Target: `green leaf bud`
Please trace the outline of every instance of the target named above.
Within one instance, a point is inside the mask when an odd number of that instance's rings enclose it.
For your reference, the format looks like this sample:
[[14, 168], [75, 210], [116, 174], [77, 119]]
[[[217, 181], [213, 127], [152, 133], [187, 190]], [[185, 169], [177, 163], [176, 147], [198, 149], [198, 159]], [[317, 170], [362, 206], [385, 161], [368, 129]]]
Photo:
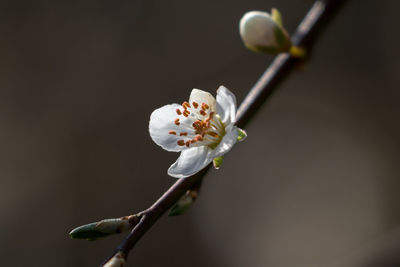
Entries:
[[124, 217], [111, 219], [106, 219], [96, 222], [80, 226], [72, 230], [69, 234], [72, 239], [85, 239], [91, 241], [103, 238], [110, 235], [125, 232], [131, 230], [135, 226], [139, 219], [138, 215], [132, 215]]

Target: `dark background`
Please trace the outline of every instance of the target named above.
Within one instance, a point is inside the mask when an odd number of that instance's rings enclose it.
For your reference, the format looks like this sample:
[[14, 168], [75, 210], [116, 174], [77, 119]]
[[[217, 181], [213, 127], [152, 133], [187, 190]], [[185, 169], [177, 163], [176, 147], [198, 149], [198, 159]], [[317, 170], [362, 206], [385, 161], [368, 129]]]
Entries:
[[[98, 266], [122, 240], [122, 235], [94, 242], [69, 239], [68, 232], [76, 226], [90, 222], [135, 213], [147, 207], [176, 180], [166, 175], [167, 168], [179, 155], [162, 150], [152, 142], [148, 133], [148, 121], [152, 110], [166, 104], [185, 101], [194, 87], [214, 92], [221, 83], [231, 89], [240, 102], [274, 57], [250, 53], [243, 47], [238, 32], [238, 23], [243, 13], [252, 9], [267, 10], [274, 6], [281, 10], [287, 30], [291, 33], [312, 4], [309, 0], [183, 1], [120, 0], [116, 1], [4, 1], [0, 1], [0, 253], [2, 266]], [[141, 241], [130, 255], [127, 266], [253, 266], [290, 267], [389, 267], [400, 266], [400, 247], [399, 84], [399, 1], [352, 0], [339, 14], [316, 45], [312, 59], [303, 70], [292, 74], [260, 111], [247, 129], [249, 139], [233, 148], [219, 171], [211, 171], [204, 182], [200, 197], [188, 214], [177, 218], [162, 218]]]

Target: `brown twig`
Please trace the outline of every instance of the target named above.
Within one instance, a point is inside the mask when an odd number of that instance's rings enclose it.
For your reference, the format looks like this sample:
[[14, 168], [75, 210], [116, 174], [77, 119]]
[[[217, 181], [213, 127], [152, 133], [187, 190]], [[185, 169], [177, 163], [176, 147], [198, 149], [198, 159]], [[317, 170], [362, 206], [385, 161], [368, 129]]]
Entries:
[[[210, 165], [209, 166], [193, 176], [183, 179], [178, 180], [149, 208], [141, 213], [141, 219], [115, 251], [113, 255], [106, 260], [101, 266], [105, 266], [116, 254], [119, 258], [123, 257], [124, 263], [132, 248], [140, 239], [162, 215], [176, 203], [185, 192], [193, 187], [198, 181], [202, 179], [209, 169]], [[257, 111], [277, 87], [290, 73], [294, 68], [299, 59], [294, 58], [287, 54], [278, 55], [248, 94], [240, 106], [237, 112], [237, 126], [244, 127], [256, 113]], [[315, 2], [297, 29], [292, 38], [292, 42], [295, 46], [299, 46], [305, 48], [309, 52], [321, 30], [334, 16], [346, 0], [321, 0]]]

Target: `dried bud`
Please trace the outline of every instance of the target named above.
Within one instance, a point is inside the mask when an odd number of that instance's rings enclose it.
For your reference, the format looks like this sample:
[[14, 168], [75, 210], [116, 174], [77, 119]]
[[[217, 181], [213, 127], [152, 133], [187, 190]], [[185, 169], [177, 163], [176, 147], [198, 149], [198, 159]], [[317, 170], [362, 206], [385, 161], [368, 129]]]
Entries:
[[289, 35], [282, 25], [281, 16], [277, 9], [272, 9], [271, 14], [259, 11], [251, 11], [246, 13], [240, 20], [240, 35], [246, 47], [251, 50], [257, 52], [277, 54], [283, 52], [288, 52], [292, 46]]

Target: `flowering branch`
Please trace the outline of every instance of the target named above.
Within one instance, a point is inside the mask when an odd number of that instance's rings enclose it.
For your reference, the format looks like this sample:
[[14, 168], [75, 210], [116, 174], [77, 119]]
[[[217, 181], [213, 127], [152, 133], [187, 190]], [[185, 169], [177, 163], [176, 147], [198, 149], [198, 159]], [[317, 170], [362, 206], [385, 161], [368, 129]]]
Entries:
[[[90, 231], [94, 230], [99, 231], [102, 235], [106, 235], [116, 233], [122, 229], [121, 225], [126, 225], [125, 229], [132, 230], [111, 256], [101, 265], [105, 267], [118, 266], [123, 266], [129, 253], [134, 246], [140, 239], [163, 214], [179, 201], [182, 196], [199, 184], [209, 169], [210, 165], [194, 175], [186, 178], [177, 180], [151, 207], [135, 215], [111, 220], [106, 220], [88, 225]], [[277, 87], [290, 73], [301, 59], [294, 57], [288, 53], [278, 55], [272, 63], [250, 91], [240, 106], [236, 114], [237, 118], [236, 126], [244, 127], [251, 119], [255, 115], [257, 111]], [[345, 0], [318, 0], [312, 7], [297, 29], [291, 40], [293, 46], [305, 48], [309, 52], [321, 30], [333, 17], [337, 12], [340, 7], [344, 4]]]

